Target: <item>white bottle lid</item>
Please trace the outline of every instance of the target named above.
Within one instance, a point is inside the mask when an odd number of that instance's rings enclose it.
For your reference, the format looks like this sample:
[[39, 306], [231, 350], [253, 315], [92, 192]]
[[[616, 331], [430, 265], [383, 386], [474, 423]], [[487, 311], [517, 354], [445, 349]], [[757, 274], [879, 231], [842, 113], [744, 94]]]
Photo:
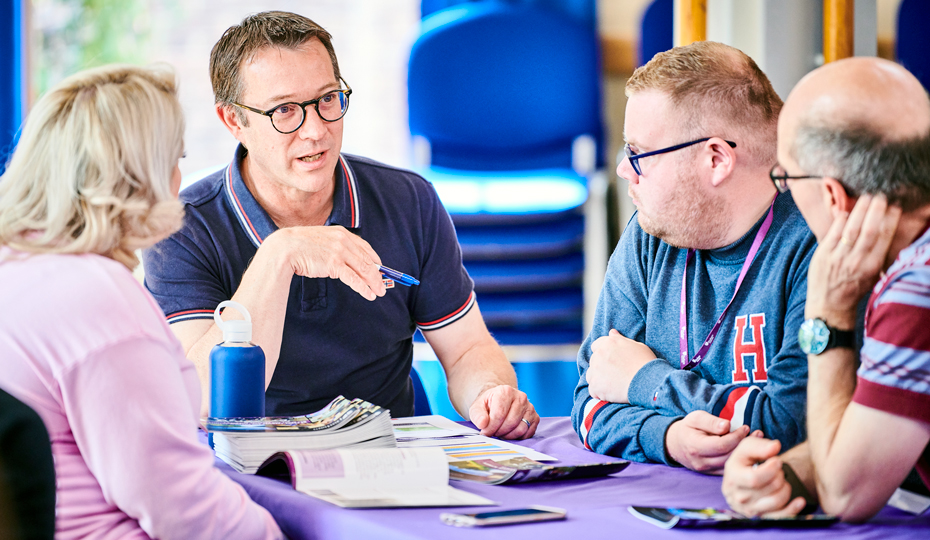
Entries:
[[[214, 314], [214, 320], [218, 327], [222, 330], [224, 342], [250, 342], [252, 337], [252, 326], [251, 317], [247, 309], [242, 305], [233, 301], [223, 301], [216, 308]], [[245, 318], [245, 320], [232, 320], [224, 321], [220, 315], [220, 310], [225, 307], [230, 307], [240, 312]]]

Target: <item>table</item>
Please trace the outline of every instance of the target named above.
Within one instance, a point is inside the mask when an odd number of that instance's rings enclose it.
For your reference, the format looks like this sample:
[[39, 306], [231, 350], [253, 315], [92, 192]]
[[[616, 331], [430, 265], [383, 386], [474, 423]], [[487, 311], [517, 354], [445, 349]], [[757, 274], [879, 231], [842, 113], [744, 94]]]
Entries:
[[[634, 463], [616, 475], [598, 479], [545, 482], [512, 486], [487, 486], [466, 482], [453, 482], [454, 486], [476, 493], [500, 503], [500, 507], [480, 507], [471, 511], [515, 508], [537, 504], [567, 509], [568, 520], [473, 529], [454, 528], [441, 523], [438, 517], [441, 512], [462, 512], [461, 508], [365, 509], [342, 509], [295, 491], [287, 484], [266, 478], [237, 473], [219, 459], [216, 466], [245, 488], [254, 501], [268, 509], [290, 539], [375, 539], [395, 540], [434, 539], [493, 539], [574, 540], [713, 537], [767, 539], [879, 538], [885, 540], [900, 538], [930, 538], [930, 513], [915, 517], [888, 506], [865, 525], [837, 524], [828, 529], [794, 530], [759, 529], [755, 530], [664, 530], [633, 517], [626, 508], [631, 505], [686, 507], [726, 507], [720, 488], [721, 478], [663, 465]], [[557, 458], [566, 465], [616, 460], [584, 450], [573, 430], [569, 417], [543, 418], [535, 438], [520, 443]]]

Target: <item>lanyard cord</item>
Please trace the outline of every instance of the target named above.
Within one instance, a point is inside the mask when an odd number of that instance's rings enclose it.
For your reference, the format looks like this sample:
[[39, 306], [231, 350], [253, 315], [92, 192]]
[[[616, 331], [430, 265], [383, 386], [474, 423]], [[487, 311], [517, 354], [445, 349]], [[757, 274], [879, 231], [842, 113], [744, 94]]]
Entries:
[[687, 267], [693, 257], [695, 249], [688, 249], [685, 268], [682, 281], [680, 309], [680, 369], [692, 369], [698, 366], [702, 362], [720, 329], [722, 323], [729, 308], [732, 304], [749, 269], [773, 221], [773, 213], [775, 200], [773, 200], [767, 215], [756, 235], [744, 262], [736, 284], [733, 296], [723, 311], [695, 356], [689, 361], [688, 347], [687, 300], [686, 294], [687, 278]]

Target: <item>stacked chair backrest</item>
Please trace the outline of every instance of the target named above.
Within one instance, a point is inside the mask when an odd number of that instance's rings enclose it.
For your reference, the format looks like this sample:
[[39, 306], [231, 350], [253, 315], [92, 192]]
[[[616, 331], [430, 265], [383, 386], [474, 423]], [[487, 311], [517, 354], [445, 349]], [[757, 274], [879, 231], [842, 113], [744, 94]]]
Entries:
[[927, 30], [930, 26], [930, 3], [926, 0], [902, 0], [899, 7], [896, 29], [896, 40], [895, 51], [897, 61], [917, 77], [926, 89], [930, 89], [930, 35]]
[[[408, 73], [409, 123], [415, 146], [426, 146], [426, 157], [419, 156], [419, 172], [435, 186], [456, 227], [466, 269], [474, 280], [480, 310], [493, 336], [509, 350], [523, 388], [542, 415], [569, 415], [572, 391], [578, 379], [574, 358], [583, 336], [585, 243], [589, 175], [602, 165], [601, 70], [595, 24], [551, 7], [560, 0], [461, 2], [433, 12], [422, 20], [421, 34], [412, 47]], [[558, 351], [540, 361], [522, 362], [513, 358], [526, 350]], [[426, 387], [443, 389], [431, 379], [442, 376], [434, 366], [418, 365]], [[451, 410], [430, 395], [434, 412], [454, 416]], [[590, 4], [593, 19], [593, 1], [580, 0], [571, 4]]]
[[674, 42], [674, 0], [653, 0], [644, 11], [640, 26], [639, 53], [639, 60], [638, 65], [643, 66], [656, 54], [673, 48]]
[[599, 57], [596, 36], [590, 28], [558, 13], [530, 5], [487, 1], [464, 3], [435, 13], [424, 20], [422, 33], [412, 48], [408, 76], [411, 134], [429, 140], [432, 165], [470, 170], [520, 170], [572, 166], [572, 142], [582, 134], [601, 140]]

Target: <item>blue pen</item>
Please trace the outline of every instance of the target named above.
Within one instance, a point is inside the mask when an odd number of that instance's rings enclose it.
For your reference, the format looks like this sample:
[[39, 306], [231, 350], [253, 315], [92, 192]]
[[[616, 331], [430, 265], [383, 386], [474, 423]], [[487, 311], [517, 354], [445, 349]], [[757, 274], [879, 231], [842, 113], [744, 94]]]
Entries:
[[406, 286], [419, 285], [420, 283], [417, 279], [393, 269], [383, 266], [379, 266], [380, 272], [384, 275], [394, 280], [395, 282]]

